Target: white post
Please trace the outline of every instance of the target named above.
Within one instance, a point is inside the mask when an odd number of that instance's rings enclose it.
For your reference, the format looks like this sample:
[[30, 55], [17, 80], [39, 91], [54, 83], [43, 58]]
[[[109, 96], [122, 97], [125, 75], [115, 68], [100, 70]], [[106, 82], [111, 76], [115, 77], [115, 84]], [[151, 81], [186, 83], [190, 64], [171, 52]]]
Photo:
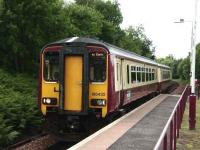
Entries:
[[191, 66], [191, 79], [190, 77], [191, 92], [193, 94], [195, 94], [195, 70], [196, 54], [196, 29], [197, 13], [197, 1], [199, 0], [195, 0], [195, 15], [193, 25], [192, 23], [193, 28], [192, 33], [192, 37], [191, 41], [192, 39], [191, 52], [191, 61], [192, 59]]

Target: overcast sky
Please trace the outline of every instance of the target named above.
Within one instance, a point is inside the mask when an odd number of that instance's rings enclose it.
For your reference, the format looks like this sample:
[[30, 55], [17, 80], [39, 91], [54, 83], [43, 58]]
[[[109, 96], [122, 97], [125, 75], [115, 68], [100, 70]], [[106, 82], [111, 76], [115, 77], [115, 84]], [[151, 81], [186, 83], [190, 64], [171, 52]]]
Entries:
[[[155, 53], [157, 57], [164, 57], [172, 53], [176, 58], [182, 58], [187, 56], [191, 48], [191, 35], [192, 23], [190, 22], [178, 24], [172, 22], [178, 21], [181, 17], [187, 21], [192, 21], [194, 18], [194, 6], [195, 0], [118, 0], [121, 10], [123, 17], [123, 22], [121, 26], [123, 29], [131, 25], [133, 26], [137, 26], [141, 24], [144, 26], [146, 35], [153, 41], [154, 46], [156, 46], [156, 53]], [[197, 43], [200, 42], [200, 14], [199, 16], [200, 8], [200, 0], [199, 0], [198, 4], [197, 37]]]

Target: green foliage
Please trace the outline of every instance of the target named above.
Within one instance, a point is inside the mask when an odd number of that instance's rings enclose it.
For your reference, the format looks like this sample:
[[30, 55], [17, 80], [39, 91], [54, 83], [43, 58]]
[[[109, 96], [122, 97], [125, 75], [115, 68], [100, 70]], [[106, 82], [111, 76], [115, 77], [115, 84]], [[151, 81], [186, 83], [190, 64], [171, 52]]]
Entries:
[[80, 5], [84, 5], [85, 6], [90, 7], [98, 11], [103, 15], [106, 22], [109, 22], [114, 25], [112, 26], [117, 26], [121, 23], [123, 19], [122, 14], [120, 10], [119, 5], [117, 1], [112, 2], [110, 1], [94, 0], [76, 0], [76, 4]]
[[190, 80], [190, 60], [188, 56], [187, 58], [186, 58], [181, 61], [180, 62], [178, 65], [177, 70], [179, 75], [181, 79], [186, 80]]
[[117, 1], [89, 0], [78, 0], [74, 3], [64, 3], [63, 0], [36, 0], [32, 1], [18, 0], [13, 1], [11, 0], [0, 0], [0, 43], [4, 43], [0, 45], [0, 56], [4, 56], [0, 60], [0, 66], [10, 71], [19, 72], [37, 73], [38, 69], [39, 53], [41, 48], [47, 43], [72, 36], [76, 36], [97, 37], [102, 40], [107, 42], [135, 52], [144, 56], [151, 57], [153, 56], [152, 42], [145, 36], [143, 27], [139, 27], [135, 29], [131, 27], [126, 30], [122, 30], [120, 27], [123, 18]]
[[59, 0], [44, 0], [24, 1], [18, 0], [14, 1], [10, 0], [3, 0], [4, 9], [3, 10], [0, 17], [2, 21], [0, 23], [0, 42], [5, 44], [0, 44], [0, 55], [4, 57], [0, 61], [1, 66], [7, 68], [11, 68], [19, 72], [25, 72], [23, 71], [33, 72], [37, 70], [38, 54], [41, 48], [45, 43], [63, 38], [63, 37], [68, 35], [64, 32], [67, 31], [67, 20], [62, 15], [62, 5], [63, 3]]
[[142, 26], [136, 27], [138, 28], [133, 28], [131, 25], [126, 31], [125, 29], [125, 34], [121, 39], [120, 43], [120, 47], [124, 47], [122, 48], [127, 49], [143, 56], [145, 56], [154, 59], [153, 52], [154, 54], [154, 48], [152, 48], [152, 42], [148, 39], [144, 33], [144, 28]]
[[162, 64], [164, 64], [171, 67], [172, 73], [172, 77], [173, 79], [177, 79], [180, 78], [177, 70], [178, 66], [178, 64], [179, 64], [181, 60], [176, 60], [173, 55], [169, 55], [169, 56], [164, 57], [166, 58], [161, 58], [157, 59], [157, 63], [158, 62]]
[[1, 113], [0, 116], [0, 123], [1, 121], [0, 128], [0, 149], [2, 144], [3, 145], [7, 144], [12, 141], [17, 137], [19, 133], [13, 129], [13, 126], [9, 126], [8, 127], [7, 122], [9, 122], [9, 119], [5, 119], [2, 115]]
[[161, 58], [157, 59], [158, 62], [166, 65], [170, 66], [172, 71], [172, 75], [173, 79], [178, 79], [189, 81], [190, 68], [189, 55], [187, 58], [183, 59], [175, 59], [173, 55], [170, 55], [164, 58]]
[[71, 18], [70, 22], [71, 26], [70, 31], [69, 31], [71, 36], [96, 36], [101, 33], [102, 26], [103, 22], [103, 16], [97, 11], [96, 10], [86, 6], [72, 4], [72, 5], [67, 6], [63, 11], [67, 17]]
[[196, 50], [196, 78], [197, 78], [200, 84], [200, 42], [198, 45], [197, 43]]
[[76, 0], [76, 4], [79, 5], [86, 7], [89, 7], [94, 10], [100, 13], [103, 17], [102, 21], [102, 25], [101, 32], [96, 36], [102, 40], [112, 44], [120, 46], [118, 44], [121, 37], [120, 36], [122, 32], [123, 32], [119, 26], [123, 19], [119, 6], [120, 5], [116, 2], [118, 1], [110, 2], [112, 1], [94, 0]]
[[37, 128], [41, 125], [42, 121], [42, 119], [39, 113], [36, 100], [36, 81], [25, 75], [18, 74], [16, 75], [12, 75], [0, 69], [0, 78], [1, 82], [0, 89], [0, 123], [1, 121], [0, 128], [0, 145], [4, 145], [9, 143], [11, 142], [16, 138], [21, 136], [26, 132], [31, 133], [32, 129]]

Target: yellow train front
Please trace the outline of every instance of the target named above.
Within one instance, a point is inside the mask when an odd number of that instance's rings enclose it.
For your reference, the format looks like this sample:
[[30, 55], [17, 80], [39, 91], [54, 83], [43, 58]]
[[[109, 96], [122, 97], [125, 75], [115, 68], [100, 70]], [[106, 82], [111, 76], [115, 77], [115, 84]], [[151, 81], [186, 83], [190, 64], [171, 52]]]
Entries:
[[77, 128], [84, 127], [88, 127], [89, 123], [90, 115], [96, 118], [106, 117], [107, 111], [108, 84], [107, 71], [107, 60], [108, 62], [107, 53], [108, 53], [106, 49], [102, 47], [99, 47], [97, 43], [91, 45], [91, 44], [79, 42], [73, 42], [77, 38], [71, 38], [47, 45], [42, 49], [40, 56], [40, 72], [39, 95], [38, 102], [42, 113], [46, 118], [50, 127], [48, 128], [55, 130], [54, 128], [67, 128], [72, 130]]

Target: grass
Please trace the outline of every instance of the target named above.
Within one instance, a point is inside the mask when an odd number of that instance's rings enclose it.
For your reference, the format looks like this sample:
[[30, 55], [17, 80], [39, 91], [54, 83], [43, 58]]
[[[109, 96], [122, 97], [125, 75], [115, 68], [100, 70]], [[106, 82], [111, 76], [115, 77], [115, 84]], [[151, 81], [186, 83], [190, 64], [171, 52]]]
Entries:
[[181, 127], [179, 140], [178, 138], [177, 143], [177, 149], [180, 150], [199, 150], [200, 148], [200, 99], [196, 101], [196, 129], [194, 130], [189, 130], [189, 103], [187, 103], [185, 111], [183, 118], [183, 121]]
[[173, 79], [173, 81], [180, 83], [178, 84], [183, 84], [184, 85], [189, 84], [189, 81], [187, 80], [177, 79]]

